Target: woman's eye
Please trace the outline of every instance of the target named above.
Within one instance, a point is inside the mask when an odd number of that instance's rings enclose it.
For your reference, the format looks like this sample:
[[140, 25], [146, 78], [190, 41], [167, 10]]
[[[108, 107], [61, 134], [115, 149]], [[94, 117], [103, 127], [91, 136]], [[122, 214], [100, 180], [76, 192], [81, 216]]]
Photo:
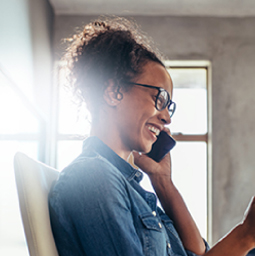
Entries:
[[162, 97], [158, 97], [158, 102], [159, 104], [163, 104], [164, 102], [164, 98]]

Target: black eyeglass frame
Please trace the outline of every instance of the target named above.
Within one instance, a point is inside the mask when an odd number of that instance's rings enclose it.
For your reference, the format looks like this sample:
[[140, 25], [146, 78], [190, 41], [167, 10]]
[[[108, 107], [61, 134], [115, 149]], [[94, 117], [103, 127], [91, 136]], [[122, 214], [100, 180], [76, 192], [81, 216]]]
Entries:
[[[137, 83], [133, 82], [126, 82], [126, 83], [134, 85], [142, 86], [143, 87], [157, 89], [158, 91], [158, 93], [156, 97], [155, 103], [155, 107], [158, 111], [162, 111], [163, 110], [167, 107], [168, 107], [168, 112], [169, 110], [170, 117], [172, 117], [176, 109], [176, 103], [171, 100], [170, 97], [169, 93], [164, 89], [160, 87], [144, 84]], [[162, 109], [159, 109], [157, 105], [158, 98], [160, 94], [163, 91], [165, 91], [167, 94], [168, 99], [166, 104], [165, 105]], [[170, 108], [171, 104], [173, 107], [173, 108], [171, 111]]]

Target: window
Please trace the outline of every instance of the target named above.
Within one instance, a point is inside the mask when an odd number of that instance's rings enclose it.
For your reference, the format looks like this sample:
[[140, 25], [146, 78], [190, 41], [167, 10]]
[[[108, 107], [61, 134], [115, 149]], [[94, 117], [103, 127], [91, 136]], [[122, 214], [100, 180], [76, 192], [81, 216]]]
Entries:
[[45, 130], [46, 128], [44, 120], [40, 115], [36, 108], [28, 99], [22, 91], [12, 81], [8, 75], [6, 75], [0, 68], [0, 118], [1, 122], [0, 129], [0, 221], [0, 255], [18, 255], [23, 256], [28, 255], [28, 252], [23, 231], [18, 202], [13, 166], [13, 160], [14, 154], [18, 151], [24, 152], [35, 159], [39, 159], [44, 162], [45, 143]]
[[[169, 127], [174, 137], [178, 142], [174, 149], [172, 150], [173, 180], [183, 196], [185, 201], [197, 224], [203, 237], [208, 238], [207, 232], [208, 222], [208, 175], [210, 172], [208, 170], [210, 158], [208, 156], [210, 152], [209, 136], [210, 132], [209, 114], [209, 89], [210, 63], [206, 61], [170, 61], [165, 63], [173, 80], [174, 86], [173, 99], [177, 104], [176, 112]], [[59, 69], [59, 77], [58, 82], [59, 98], [54, 102], [59, 102], [59, 118], [56, 127], [58, 127], [56, 135], [56, 164], [57, 168], [61, 169], [73, 160], [81, 151], [82, 143], [82, 139], [81, 135], [88, 135], [90, 127], [86, 112], [82, 113], [81, 117], [77, 120], [77, 107], [70, 101], [71, 95], [69, 95], [61, 85], [65, 75], [63, 70]], [[141, 184], [148, 190], [152, 190], [147, 177]]]
[[184, 198], [198, 226], [203, 237], [210, 240], [208, 227], [209, 223], [208, 218], [210, 218], [208, 209], [210, 197], [209, 188], [210, 188], [209, 179], [211, 164], [210, 151], [211, 153], [209, 140], [211, 128], [210, 117], [210, 76], [210, 63], [205, 61], [178, 61], [165, 63], [170, 68], [169, 71], [173, 80], [174, 86], [173, 98], [177, 103], [177, 108], [170, 127], [173, 135], [178, 142], [176, 148], [172, 151], [173, 173], [173, 179]]

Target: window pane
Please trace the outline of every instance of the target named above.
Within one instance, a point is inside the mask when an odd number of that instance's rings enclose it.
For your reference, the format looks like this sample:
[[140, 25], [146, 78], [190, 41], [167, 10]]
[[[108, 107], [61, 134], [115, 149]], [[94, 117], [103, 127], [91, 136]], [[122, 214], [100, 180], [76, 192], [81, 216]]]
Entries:
[[1, 122], [0, 129], [0, 134], [30, 133], [34, 133], [38, 131], [38, 122], [35, 117], [31, 114], [29, 110], [23, 106], [23, 104], [19, 98], [10, 87], [10, 86], [7, 80], [0, 72], [0, 118]]
[[170, 128], [172, 133], [193, 134], [203, 134], [207, 133], [207, 91], [204, 89], [197, 89], [175, 88], [173, 94], [174, 100], [177, 104], [176, 111], [172, 119], [172, 124], [171, 122]]
[[198, 226], [203, 237], [206, 238], [207, 230], [206, 220], [207, 220], [207, 155], [207, 144], [204, 142], [177, 142], [175, 148], [171, 151], [172, 159], [173, 180], [175, 184], [181, 193], [188, 207]]
[[172, 122], [170, 126], [172, 133], [195, 134], [203, 134], [207, 133], [207, 73], [206, 69], [202, 68], [196, 68], [192, 69], [169, 69], [174, 84], [173, 99], [177, 105], [176, 111], [172, 119]]
[[22, 222], [21, 218], [20, 213], [16, 188], [13, 165], [13, 158], [16, 152], [19, 151], [23, 152], [35, 159], [37, 159], [38, 149], [38, 144], [35, 142], [2, 141], [1, 141], [0, 144], [0, 156], [1, 154], [0, 163], [0, 230], [0, 255], [14, 255], [29, 256], [28, 251], [25, 239]]
[[175, 88], [198, 88], [207, 89], [207, 69], [205, 68], [169, 68], [168, 71], [170, 74], [173, 81], [174, 87]]
[[89, 113], [86, 108], [84, 104], [79, 107], [77, 103], [74, 100], [72, 93], [64, 87], [64, 83], [65, 77], [64, 68], [59, 73], [60, 80], [59, 89], [59, 106], [55, 106], [59, 108], [58, 125], [58, 132], [61, 134], [76, 134], [85, 135], [89, 134], [90, 130], [90, 120]]
[[77, 141], [60, 141], [58, 142], [57, 159], [57, 169], [61, 170], [73, 161], [77, 156], [81, 154], [82, 150], [83, 141], [79, 140]]

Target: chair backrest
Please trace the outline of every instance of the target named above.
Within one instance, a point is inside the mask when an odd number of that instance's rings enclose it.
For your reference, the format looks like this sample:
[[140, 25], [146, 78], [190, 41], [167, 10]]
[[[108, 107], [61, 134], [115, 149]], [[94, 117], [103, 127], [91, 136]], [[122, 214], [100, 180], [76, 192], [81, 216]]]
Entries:
[[14, 166], [16, 183], [18, 194], [20, 209], [26, 238], [30, 255], [31, 256], [58, 256], [50, 224], [48, 204], [48, 194], [52, 184], [57, 178], [60, 172], [38, 161], [32, 159], [22, 153], [18, 152], [14, 158]]

